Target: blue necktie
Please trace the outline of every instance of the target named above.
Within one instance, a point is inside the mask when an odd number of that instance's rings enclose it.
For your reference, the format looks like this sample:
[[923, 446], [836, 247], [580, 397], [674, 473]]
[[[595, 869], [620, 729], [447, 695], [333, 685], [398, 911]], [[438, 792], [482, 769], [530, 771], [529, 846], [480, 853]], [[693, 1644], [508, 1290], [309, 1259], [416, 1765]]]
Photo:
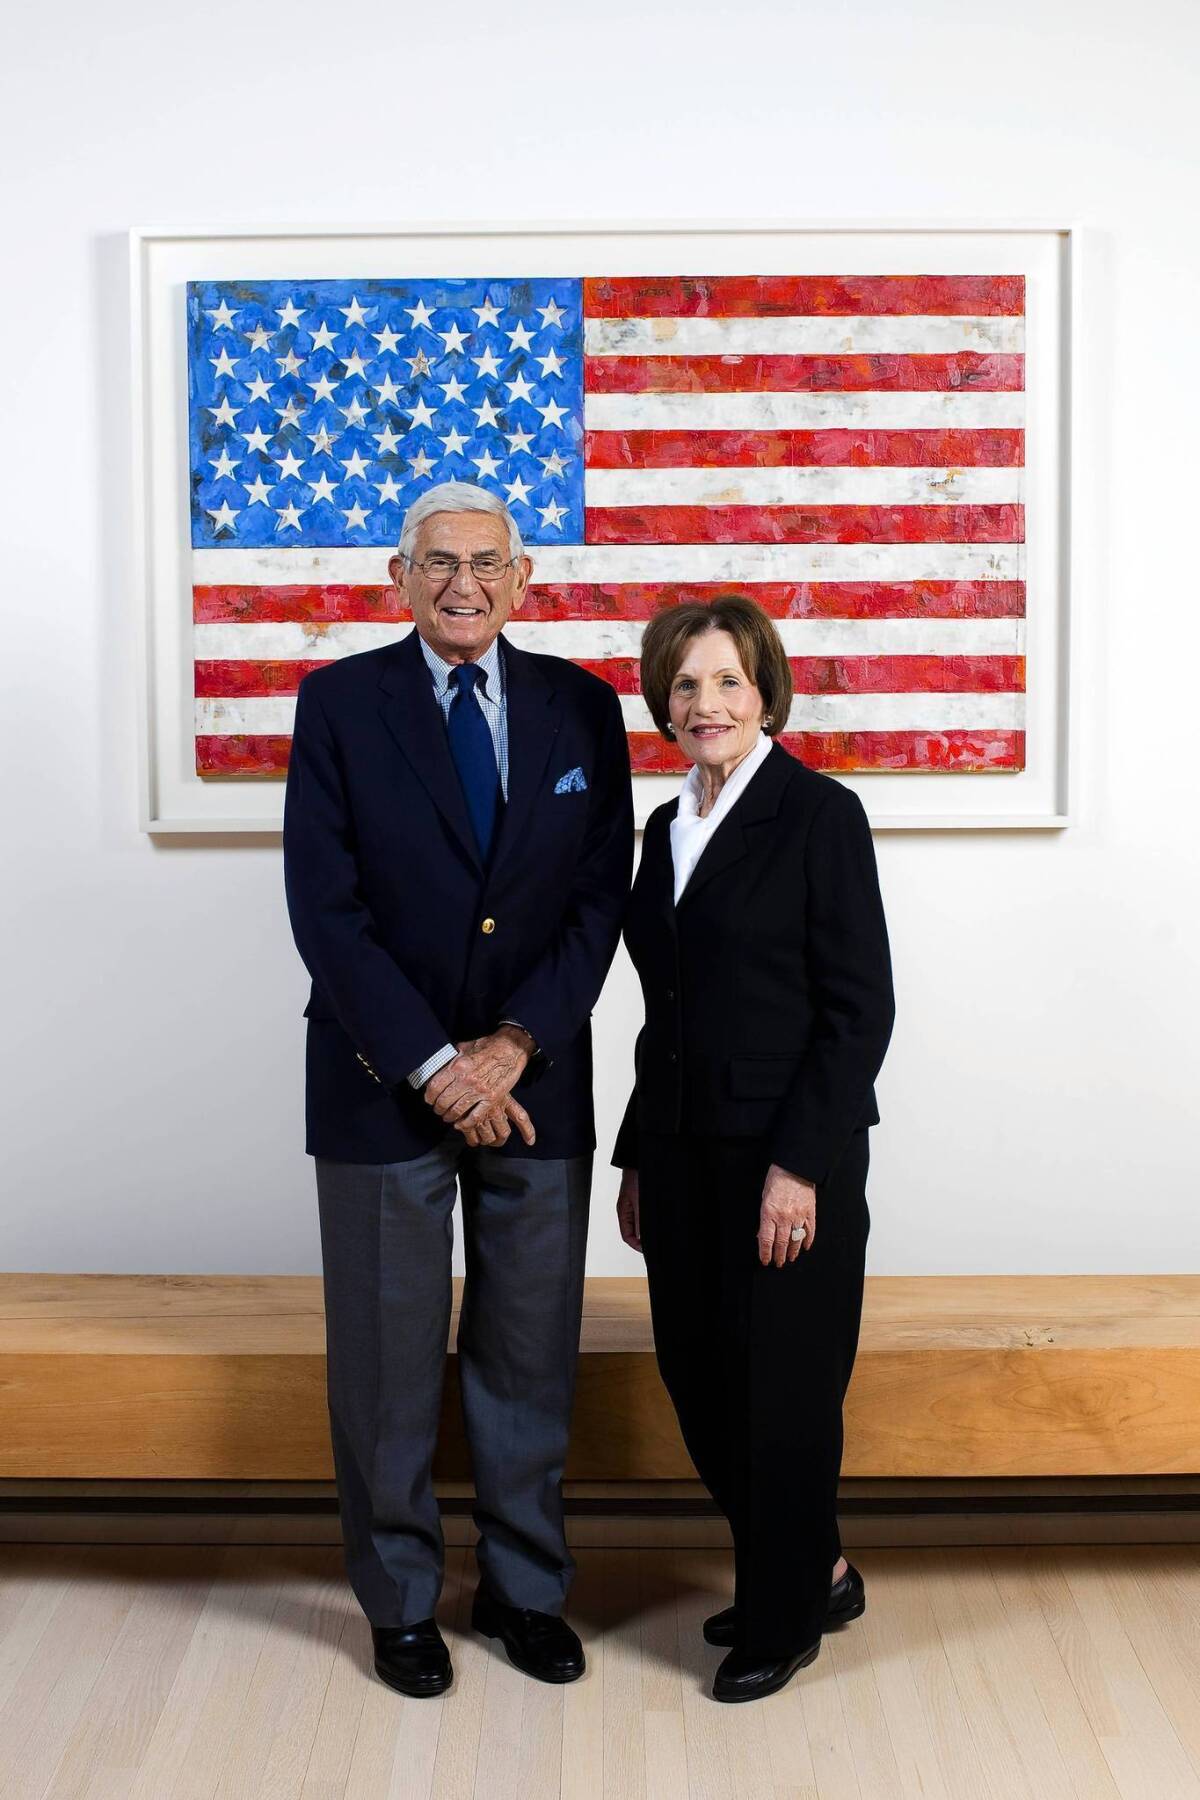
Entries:
[[453, 667], [449, 682], [456, 691], [449, 707], [447, 726], [451, 752], [461, 784], [481, 858], [486, 864], [491, 850], [500, 795], [499, 774], [491, 732], [475, 693], [475, 685], [486, 683], [486, 672], [478, 664], [467, 663]]

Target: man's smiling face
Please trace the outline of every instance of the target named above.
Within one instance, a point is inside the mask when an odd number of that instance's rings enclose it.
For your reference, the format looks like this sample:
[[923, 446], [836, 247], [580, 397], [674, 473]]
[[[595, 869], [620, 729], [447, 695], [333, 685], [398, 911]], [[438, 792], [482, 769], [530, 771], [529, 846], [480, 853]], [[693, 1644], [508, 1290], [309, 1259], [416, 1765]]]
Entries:
[[[524, 555], [511, 565], [507, 527], [501, 516], [484, 512], [445, 512], [430, 515], [418, 528], [411, 563], [396, 554], [389, 563], [389, 572], [403, 604], [410, 610], [420, 637], [444, 660], [453, 664], [477, 661], [496, 638], [512, 611], [522, 606], [532, 565]], [[439, 557], [462, 560], [452, 578], [431, 568], [416, 567]], [[500, 572], [492, 576], [474, 574], [469, 559], [492, 559]]]

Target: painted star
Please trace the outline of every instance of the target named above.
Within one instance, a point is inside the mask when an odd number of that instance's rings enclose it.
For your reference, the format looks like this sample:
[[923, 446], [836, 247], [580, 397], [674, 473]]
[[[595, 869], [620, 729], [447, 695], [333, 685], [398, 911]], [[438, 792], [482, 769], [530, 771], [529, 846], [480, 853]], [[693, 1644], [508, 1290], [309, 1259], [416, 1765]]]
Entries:
[[561, 419], [567, 416], [570, 410], [551, 400], [544, 405], [539, 405], [535, 408], [543, 415], [543, 429], [551, 426], [562, 430]]
[[219, 509], [206, 509], [213, 521], [213, 528], [216, 533], [225, 530], [233, 531], [235, 527], [233, 522], [240, 509], [232, 509], [227, 502], [223, 502]]
[[343, 460], [342, 465], [346, 472], [346, 479], [355, 478], [365, 478], [367, 465], [356, 449], [348, 460]]
[[335, 334], [333, 330], [326, 322], [322, 322], [312, 334], [312, 351], [323, 348], [335, 351]]
[[299, 326], [302, 313], [296, 309], [293, 301], [290, 297], [282, 308], [275, 308], [280, 319], [280, 331], [289, 326]]
[[367, 315], [355, 296], [353, 296], [349, 307], [341, 307], [337, 309], [343, 312], [347, 323], [347, 327], [357, 324], [365, 324]]
[[369, 416], [369, 409], [363, 406], [356, 395], [348, 406], [338, 408], [343, 412], [349, 427], [358, 427], [363, 420]]
[[552, 500], [547, 506], [538, 508], [544, 522], [550, 528], [559, 529], [561, 519], [566, 516], [567, 509]]
[[389, 375], [379, 384], [375, 390], [378, 396], [380, 405], [390, 404], [399, 405], [398, 397], [400, 390]]
[[302, 465], [301, 459], [297, 458], [292, 451], [288, 451], [282, 459], [275, 459], [276, 465], [280, 470], [280, 482], [291, 478], [299, 478]]
[[393, 430], [391, 424], [387, 424], [382, 432], [373, 435], [378, 448], [377, 455], [381, 457], [393, 453], [399, 445], [400, 438]]
[[213, 415], [216, 422], [221, 425], [233, 426], [237, 415], [243, 408], [231, 408], [228, 396], [225, 396], [218, 407], [211, 407], [207, 408]]
[[533, 334], [524, 323], [518, 322], [515, 328], [507, 333], [512, 349], [528, 349], [532, 342]]
[[322, 454], [330, 455], [333, 444], [341, 433], [335, 432], [331, 435], [328, 430], [326, 423], [322, 422], [316, 432], [307, 434], [313, 446], [313, 455]]
[[556, 450], [541, 460], [547, 477], [554, 478], [563, 476], [568, 466], [568, 462]]
[[248, 389], [248, 396], [251, 401], [260, 400], [269, 402], [271, 388], [273, 384], [268, 382], [261, 373], [257, 372]]
[[288, 529], [302, 530], [300, 523], [300, 513], [308, 508], [299, 508], [294, 503], [290, 503], [279, 509], [277, 521], [277, 531]]
[[284, 408], [274, 408], [281, 421], [276, 431], [281, 431], [290, 426], [299, 426], [304, 403], [299, 396], [291, 396]]
[[234, 461], [229, 456], [227, 448], [222, 447], [218, 459], [209, 459], [211, 466], [217, 471], [214, 479], [231, 478], [233, 470], [240, 465], [240, 461]]
[[213, 330], [232, 329], [235, 312], [231, 310], [227, 302], [222, 300], [215, 309], [207, 309], [208, 315], [213, 321]]
[[412, 461], [411, 466], [412, 472], [415, 477], [422, 477], [428, 475], [435, 466], [434, 462], [428, 458], [423, 447]]
[[544, 378], [552, 375], [561, 378], [562, 362], [555, 352], [551, 349], [543, 356], [537, 358], [540, 364]]
[[400, 340], [400, 334], [385, 326], [381, 331], [371, 334], [380, 346], [377, 354], [396, 353], [396, 346]]
[[265, 326], [260, 322], [252, 333], [245, 333], [252, 353], [269, 348], [270, 335]]
[[275, 358], [281, 374], [292, 375], [298, 373], [302, 365], [301, 359], [296, 356], [293, 350], [289, 349], [285, 356]]
[[253, 484], [243, 483], [250, 505], [259, 504], [269, 505], [269, 497], [271, 489], [260, 474], [256, 478]]
[[461, 353], [463, 344], [467, 341], [472, 334], [462, 332], [458, 324], [453, 322], [448, 332], [438, 332], [437, 335], [441, 336], [445, 344], [447, 354], [454, 353]]
[[209, 358], [216, 372], [218, 378], [223, 376], [235, 377], [235, 368], [227, 348], [222, 347], [217, 358]]
[[270, 446], [270, 437], [262, 426], [256, 426], [251, 432], [242, 434], [248, 450], [260, 452], [264, 455], [268, 453]]
[[495, 478], [496, 472], [503, 464], [491, 455], [490, 451], [485, 450], [482, 456], [473, 460], [480, 473], [480, 479]]
[[400, 491], [393, 476], [389, 473], [383, 483], [375, 483], [378, 489], [381, 505], [389, 502], [398, 504]]
[[465, 390], [465, 385], [456, 378], [452, 377], [449, 382], [443, 385], [443, 391], [446, 403], [457, 402], [461, 400]]
[[412, 369], [412, 380], [419, 376], [430, 372], [431, 364], [426, 352], [422, 349], [413, 357], [405, 359], [409, 361]]
[[322, 472], [312, 486], [312, 504], [323, 499], [334, 504], [336, 485], [327, 473]]
[[504, 434], [510, 446], [510, 453], [514, 455], [521, 452], [529, 453], [529, 446], [532, 434], [520, 430]]
[[498, 411], [492, 403], [490, 396], [485, 396], [480, 405], [472, 409], [475, 413], [478, 423], [480, 427], [494, 427], [500, 415]]
[[529, 496], [532, 490], [519, 477], [510, 483], [506, 484], [506, 490], [509, 504], [519, 503], [528, 504]]
[[441, 442], [446, 446], [446, 454], [462, 454], [463, 446], [471, 440], [458, 432], [457, 428], [452, 427], [448, 434], [441, 437]]
[[367, 521], [367, 512], [356, 502], [350, 509], [345, 510], [346, 528], [348, 530], [365, 528]]
[[487, 325], [497, 326], [499, 322], [499, 310], [490, 295], [481, 306], [472, 309], [476, 314], [480, 327]]
[[410, 427], [421, 425], [432, 426], [435, 414], [422, 397], [412, 409]]
[[510, 396], [513, 401], [529, 399], [533, 390], [532, 386], [523, 375], [518, 373], [508, 385]]
[[414, 328], [421, 326], [431, 328], [431, 311], [423, 300], [419, 300], [415, 308], [405, 308], [410, 314]]
[[349, 357], [344, 359], [345, 373], [343, 379], [356, 375], [365, 379], [365, 365], [361, 356], [358, 351], [354, 350]]
[[484, 352], [482, 356], [473, 358], [476, 363], [480, 376], [495, 376], [499, 374], [499, 364], [494, 352], [489, 346]]
[[338, 383], [326, 372], [319, 377], [317, 381], [307, 383], [313, 388], [314, 404], [323, 400], [332, 401], [334, 397], [334, 389]]
[[545, 328], [551, 327], [560, 328], [560, 321], [565, 315], [564, 310], [560, 308], [552, 297], [547, 306], [536, 309], [542, 313]]

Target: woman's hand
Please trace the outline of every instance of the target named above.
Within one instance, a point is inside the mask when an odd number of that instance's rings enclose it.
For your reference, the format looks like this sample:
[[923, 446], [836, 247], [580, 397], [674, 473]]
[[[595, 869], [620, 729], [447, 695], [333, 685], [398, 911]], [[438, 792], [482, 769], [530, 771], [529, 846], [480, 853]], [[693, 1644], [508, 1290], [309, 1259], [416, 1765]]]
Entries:
[[[815, 1236], [816, 1214], [816, 1186], [771, 1163], [767, 1173], [761, 1205], [758, 1235], [759, 1260], [762, 1265], [779, 1267], [796, 1259], [801, 1249], [811, 1249]], [[793, 1242], [790, 1231], [802, 1225], [806, 1227], [804, 1237]]]
[[622, 1172], [617, 1202], [617, 1215], [621, 1238], [628, 1245], [641, 1254], [639, 1184], [638, 1170], [633, 1168], [626, 1168]]

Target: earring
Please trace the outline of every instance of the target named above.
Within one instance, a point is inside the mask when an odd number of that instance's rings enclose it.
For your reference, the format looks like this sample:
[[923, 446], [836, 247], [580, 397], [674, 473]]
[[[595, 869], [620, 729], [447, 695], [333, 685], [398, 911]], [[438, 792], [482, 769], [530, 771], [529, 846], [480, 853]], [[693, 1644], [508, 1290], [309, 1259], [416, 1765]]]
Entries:
[[669, 723], [667, 723], [664, 729], [667, 737], [673, 739], [675, 736], [674, 726]]

